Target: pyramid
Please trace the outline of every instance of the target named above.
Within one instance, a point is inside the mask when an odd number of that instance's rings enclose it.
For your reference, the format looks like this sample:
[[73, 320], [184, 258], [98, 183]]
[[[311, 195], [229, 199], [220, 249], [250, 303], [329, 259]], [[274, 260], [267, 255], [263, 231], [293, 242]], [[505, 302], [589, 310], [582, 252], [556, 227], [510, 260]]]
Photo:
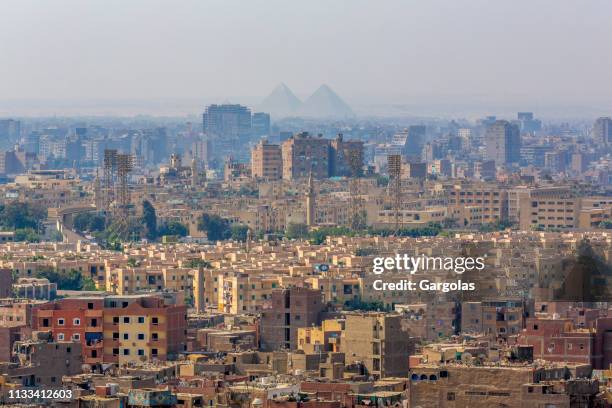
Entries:
[[328, 86], [324, 84], [319, 87], [302, 105], [298, 111], [298, 116], [311, 117], [319, 117], [340, 118], [354, 116], [352, 109]]
[[278, 118], [290, 116], [295, 116], [302, 103], [284, 83], [281, 83], [266, 97], [258, 107], [258, 110], [263, 112], [270, 113], [271, 116]]

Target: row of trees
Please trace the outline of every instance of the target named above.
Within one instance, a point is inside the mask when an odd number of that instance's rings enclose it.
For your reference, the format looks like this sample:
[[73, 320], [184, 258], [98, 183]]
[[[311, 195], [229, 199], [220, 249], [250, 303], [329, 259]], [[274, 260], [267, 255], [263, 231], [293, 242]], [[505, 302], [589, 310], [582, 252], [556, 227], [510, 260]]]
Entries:
[[46, 218], [46, 208], [32, 203], [24, 203], [12, 202], [0, 206], [0, 230], [14, 231], [15, 235], [14, 240], [19, 241], [37, 242], [41, 239], [38, 233], [42, 221]]
[[205, 213], [200, 218], [198, 221], [198, 229], [203, 232], [206, 232], [208, 240], [213, 241], [225, 240], [230, 239], [243, 242], [247, 240], [248, 227], [244, 225], [238, 224], [230, 225], [230, 221], [217, 215], [213, 215]]
[[36, 278], [46, 278], [51, 282], [57, 284], [59, 290], [76, 290], [91, 291], [96, 290], [94, 281], [89, 277], [84, 277], [81, 272], [73, 269], [68, 271], [47, 270], [36, 273]]
[[424, 227], [412, 228], [407, 228], [396, 231], [368, 228], [360, 230], [356, 230], [345, 227], [324, 227], [311, 230], [304, 224], [300, 223], [291, 223], [286, 227], [285, 236], [290, 239], [307, 239], [316, 244], [320, 244], [324, 242], [328, 236], [353, 236], [358, 235], [390, 236], [392, 235], [406, 237], [412, 237], [435, 236], [441, 233], [443, 229], [441, 225], [437, 223], [431, 223]]

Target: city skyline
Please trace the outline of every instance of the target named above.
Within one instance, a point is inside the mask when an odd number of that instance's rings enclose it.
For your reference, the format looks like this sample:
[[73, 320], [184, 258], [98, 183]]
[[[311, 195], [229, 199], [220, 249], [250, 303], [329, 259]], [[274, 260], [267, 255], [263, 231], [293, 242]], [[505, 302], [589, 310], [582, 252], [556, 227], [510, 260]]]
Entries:
[[612, 7], [608, 2], [593, 0], [576, 8], [572, 2], [502, 2], [466, 1], [460, 5], [446, 1], [422, 2], [390, 2], [381, 7], [365, 2], [351, 2], [287, 4], [272, 1], [235, 4], [216, 2], [185, 2], [181, 8], [166, 2], [79, 2], [49, 3], [37, 1], [2, 3], [0, 13], [8, 17], [3, 27], [7, 36], [20, 41], [5, 41], [0, 77], [12, 79], [0, 84], [0, 115], [111, 115], [117, 103], [132, 114], [194, 114], [206, 104], [226, 102], [256, 105], [279, 83], [285, 83], [303, 100], [322, 84], [328, 84], [360, 115], [468, 115], [488, 109], [497, 114], [525, 109], [563, 117], [578, 112], [591, 118], [603, 114], [612, 107], [606, 73], [612, 69], [612, 58], [603, 51], [612, 30], [604, 19]]

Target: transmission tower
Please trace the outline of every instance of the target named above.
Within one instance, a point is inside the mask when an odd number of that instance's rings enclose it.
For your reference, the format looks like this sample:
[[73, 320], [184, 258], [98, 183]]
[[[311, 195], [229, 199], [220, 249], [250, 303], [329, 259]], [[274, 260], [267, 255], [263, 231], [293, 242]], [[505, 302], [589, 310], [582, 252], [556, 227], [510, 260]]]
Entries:
[[362, 222], [365, 223], [362, 214], [361, 201], [359, 197], [360, 191], [360, 179], [362, 172], [363, 159], [362, 152], [358, 150], [351, 150], [349, 154], [349, 165], [351, 172], [351, 178], [349, 181], [349, 195], [350, 203], [349, 212], [350, 220], [349, 220], [351, 228], [356, 229], [363, 227]]
[[128, 176], [134, 167], [134, 159], [132, 155], [128, 154], [117, 154], [116, 158], [117, 160], [117, 176], [119, 184], [118, 193], [118, 198], [117, 207], [119, 211], [126, 219], [129, 214], [130, 196], [128, 186]]
[[104, 210], [108, 212], [110, 210], [111, 204], [113, 200], [114, 191], [113, 189], [114, 177], [117, 167], [117, 149], [104, 149], [103, 170], [103, 202]]
[[389, 185], [391, 188], [393, 199], [393, 203], [395, 226], [395, 234], [398, 234], [400, 227], [400, 223], [399, 219], [401, 206], [401, 170], [402, 164], [401, 159], [401, 155], [395, 154], [388, 156], [388, 169], [390, 178]]

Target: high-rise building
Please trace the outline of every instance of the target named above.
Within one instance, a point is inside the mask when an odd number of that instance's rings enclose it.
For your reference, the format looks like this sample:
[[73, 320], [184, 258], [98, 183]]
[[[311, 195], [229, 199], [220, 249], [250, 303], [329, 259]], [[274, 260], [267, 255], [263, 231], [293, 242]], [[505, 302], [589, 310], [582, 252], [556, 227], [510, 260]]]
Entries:
[[213, 139], [217, 138], [235, 140], [246, 139], [250, 136], [252, 128], [251, 112], [249, 108], [241, 105], [228, 104], [220, 105], [213, 104], [207, 107], [203, 115], [203, 131], [208, 137]]
[[601, 144], [605, 144], [606, 145], [612, 143], [612, 118], [608, 117], [600, 117], [595, 121], [592, 134], [595, 141]]
[[256, 138], [270, 135], [270, 114], [261, 112], [257, 112], [252, 114], [252, 135]]
[[10, 119], [0, 120], [0, 149], [7, 149], [13, 146], [18, 140], [20, 136], [21, 130], [21, 122], [16, 120]]
[[251, 163], [252, 169], [251, 173], [253, 178], [258, 178], [268, 180], [277, 180], [282, 178], [282, 155], [280, 145], [273, 144], [269, 144], [266, 139], [262, 139], [251, 151]]
[[283, 178], [288, 180], [308, 177], [312, 171], [313, 177], [320, 179], [329, 177], [329, 162], [330, 140], [326, 139], [321, 136], [313, 137], [305, 132], [294, 135], [289, 139], [282, 143]]
[[426, 127], [421, 125], [413, 125], [393, 135], [392, 144], [400, 147], [401, 153], [408, 161], [420, 161], [423, 148], [426, 136]]
[[534, 118], [533, 112], [518, 112], [517, 117], [520, 124], [521, 131], [531, 133], [541, 130], [542, 124], [540, 120]]
[[519, 162], [520, 158], [520, 152], [521, 144], [520, 131], [517, 125], [504, 120], [498, 120], [487, 128], [485, 137], [486, 151], [487, 159], [495, 161], [495, 165], [505, 165]]

